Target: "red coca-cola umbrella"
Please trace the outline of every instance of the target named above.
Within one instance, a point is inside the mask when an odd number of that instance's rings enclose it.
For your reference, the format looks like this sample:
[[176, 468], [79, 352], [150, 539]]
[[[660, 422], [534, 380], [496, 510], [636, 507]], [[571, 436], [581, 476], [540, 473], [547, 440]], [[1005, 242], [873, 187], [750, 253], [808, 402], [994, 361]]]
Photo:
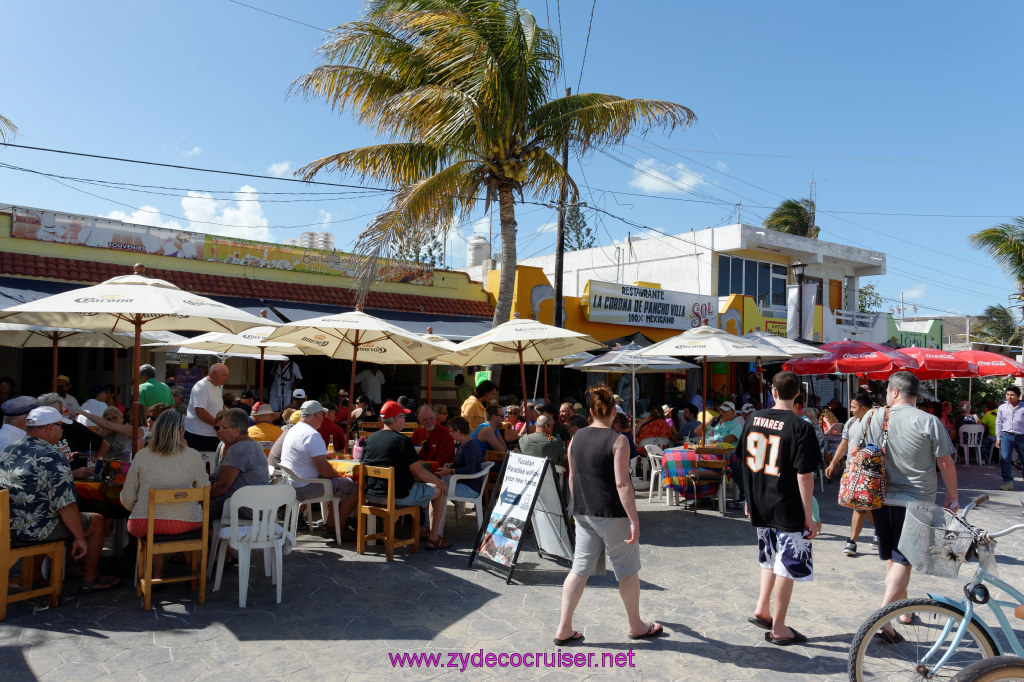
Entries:
[[918, 361], [890, 347], [870, 342], [845, 340], [822, 345], [818, 349], [829, 352], [826, 356], [792, 360], [784, 363], [783, 369], [801, 375], [887, 373], [903, 370], [919, 369]]
[[[971, 378], [979, 376], [978, 365], [941, 349], [915, 347], [899, 348], [899, 352], [915, 359], [919, 363], [919, 368], [909, 370], [921, 380], [933, 380], [957, 378]], [[876, 372], [868, 373], [868, 379], [884, 380], [899, 369], [894, 369], [887, 372]]]
[[953, 354], [958, 358], [976, 365], [978, 370], [978, 376], [1001, 376], [1024, 377], [1024, 365], [1005, 356], [990, 352], [975, 350], [963, 350]]

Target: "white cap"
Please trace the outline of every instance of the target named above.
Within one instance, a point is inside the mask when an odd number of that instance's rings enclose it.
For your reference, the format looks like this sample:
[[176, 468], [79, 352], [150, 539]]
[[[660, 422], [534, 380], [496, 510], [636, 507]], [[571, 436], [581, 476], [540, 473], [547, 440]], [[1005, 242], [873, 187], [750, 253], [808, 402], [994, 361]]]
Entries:
[[729, 401], [725, 401], [719, 405], [719, 410], [727, 410], [735, 412], [736, 409], [734, 404]]
[[304, 389], [298, 388], [293, 391], [292, 396], [297, 399], [305, 400], [307, 396]]
[[742, 408], [741, 411], [742, 414], [746, 414], [751, 413], [755, 411], [755, 407], [750, 403], [745, 403]]
[[31, 410], [26, 417], [26, 426], [37, 427], [56, 423], [71, 424], [72, 421], [62, 416], [55, 408], [47, 406], [48, 407], [38, 407]]

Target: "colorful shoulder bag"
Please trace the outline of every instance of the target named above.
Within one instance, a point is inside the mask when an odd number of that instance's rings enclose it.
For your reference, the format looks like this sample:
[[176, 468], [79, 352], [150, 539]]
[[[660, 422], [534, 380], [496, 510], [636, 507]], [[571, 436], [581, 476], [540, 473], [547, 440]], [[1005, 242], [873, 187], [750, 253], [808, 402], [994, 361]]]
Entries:
[[865, 444], [864, 437], [867, 433], [871, 418], [875, 410], [868, 414], [857, 450], [852, 454], [842, 477], [838, 498], [838, 503], [842, 506], [861, 511], [869, 511], [879, 509], [884, 503], [886, 491], [885, 455], [887, 443], [889, 408], [885, 408], [882, 443], [880, 448], [872, 444]]

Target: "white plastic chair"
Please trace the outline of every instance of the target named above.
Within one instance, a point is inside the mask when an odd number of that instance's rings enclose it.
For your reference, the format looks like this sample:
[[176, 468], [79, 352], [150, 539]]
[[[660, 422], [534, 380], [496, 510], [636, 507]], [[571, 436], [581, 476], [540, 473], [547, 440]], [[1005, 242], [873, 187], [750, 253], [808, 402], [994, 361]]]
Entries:
[[[655, 446], [662, 450], [670, 445], [670, 441], [668, 438], [660, 437], [653, 437], [649, 438], [646, 438], [639, 442], [636, 446], [647, 448], [647, 446]], [[641, 478], [644, 478], [645, 473], [641, 471]], [[638, 465], [643, 466], [642, 462]]]
[[985, 425], [965, 424], [958, 429], [958, 445], [964, 451], [965, 463], [969, 465], [970, 455], [971, 448], [975, 450], [977, 464], [981, 466], [981, 458], [982, 444], [986, 430]]
[[283, 471], [288, 481], [303, 484], [320, 484], [324, 490], [321, 496], [308, 498], [298, 503], [299, 509], [305, 508], [306, 523], [312, 528], [313, 522], [312, 517], [311, 504], [320, 503], [322, 519], [326, 522], [327, 516], [327, 504], [332, 505], [334, 514], [336, 539], [337, 543], [341, 545], [341, 528], [346, 520], [340, 518], [340, 500], [334, 496], [333, 486], [331, 480], [323, 478], [307, 479], [300, 477], [287, 467], [279, 465], [279, 469]]
[[651, 476], [648, 501], [650, 502], [656, 492], [659, 502], [662, 497], [662, 461], [664, 454], [662, 448], [655, 445], [647, 446], [647, 457], [650, 463], [651, 469]]
[[[485, 480], [495, 462], [485, 462], [480, 471], [474, 474], [454, 474], [447, 478], [448, 491], [446, 499], [445, 510], [447, 510], [447, 503], [452, 502], [455, 506], [457, 522], [458, 518], [458, 511], [460, 503], [472, 503], [475, 507], [478, 532], [483, 522], [485, 509], [483, 501], [485, 486], [481, 485], [480, 492], [474, 497], [464, 497], [458, 496], [454, 493], [457, 482], [466, 482], [479, 479]], [[445, 524], [446, 513], [441, 520], [438, 532], [439, 536], [443, 536]]]
[[[218, 557], [215, 581], [213, 591], [220, 589], [228, 546], [238, 551], [239, 607], [245, 608], [248, 587], [251, 553], [252, 549], [262, 549], [273, 554], [271, 577], [277, 588], [277, 603], [281, 602], [283, 585], [282, 560], [287, 532], [296, 509], [295, 489], [288, 485], [255, 485], [242, 487], [231, 496], [230, 526], [220, 528], [214, 541]], [[239, 519], [240, 508], [249, 508], [252, 512], [252, 520]], [[281, 507], [285, 508], [284, 525], [278, 525], [278, 514]]]

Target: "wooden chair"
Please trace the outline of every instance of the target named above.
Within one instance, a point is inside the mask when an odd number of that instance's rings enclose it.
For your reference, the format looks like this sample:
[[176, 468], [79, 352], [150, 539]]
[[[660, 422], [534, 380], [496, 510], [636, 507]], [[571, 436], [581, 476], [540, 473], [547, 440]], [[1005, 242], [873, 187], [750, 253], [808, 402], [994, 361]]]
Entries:
[[[420, 506], [395, 507], [395, 474], [394, 467], [376, 467], [360, 464], [357, 533], [357, 553], [361, 555], [365, 553], [367, 540], [384, 540], [387, 561], [392, 561], [395, 548], [411, 545], [411, 554], [417, 554], [419, 549], [420, 535]], [[385, 504], [368, 501], [366, 495], [367, 480], [371, 477], [386, 480], [388, 492]], [[398, 519], [406, 514], [412, 517], [413, 535], [411, 539], [399, 541], [395, 539], [395, 526]], [[367, 516], [380, 517], [383, 528], [378, 532], [367, 533], [366, 522]]]
[[483, 461], [496, 463], [491, 468], [484, 487], [484, 508], [490, 505], [491, 496], [500, 479], [500, 477], [503, 472], [503, 464], [507, 456], [507, 452], [502, 451], [487, 450]]
[[[693, 488], [693, 505], [694, 513], [697, 514], [697, 485], [705, 483], [718, 483], [718, 500], [720, 513], [724, 516], [726, 512], [726, 488], [727, 484], [726, 473], [728, 468], [727, 453], [723, 455], [720, 449], [697, 447], [696, 451], [697, 459], [694, 463], [694, 468], [686, 475], [686, 480]], [[719, 454], [723, 459], [702, 459], [702, 455]]]
[[[60, 606], [64, 563], [65, 541], [30, 544], [15, 547], [11, 545], [9, 490], [0, 488], [0, 553], [4, 557], [0, 563], [0, 593], [5, 597], [0, 603], [0, 622], [5, 621], [7, 604], [43, 596], [48, 596], [50, 608]], [[49, 584], [39, 588], [33, 588], [33, 581], [36, 559], [49, 558], [51, 563], [50, 569]], [[9, 581], [10, 569], [21, 560], [21, 576], [19, 585], [11, 585]]]
[[[202, 605], [205, 601], [207, 573], [204, 558], [209, 546], [209, 519], [210, 485], [199, 488], [170, 489], [166, 490], [149, 489], [147, 535], [139, 539], [137, 554], [137, 596], [143, 597], [145, 610], [151, 610], [152, 586], [160, 584], [189, 581], [192, 589], [198, 589], [197, 602]], [[202, 527], [192, 532], [174, 535], [158, 535], [154, 533], [156, 504], [187, 504], [200, 501], [202, 508]], [[169, 578], [152, 578], [152, 563], [154, 555], [177, 553], [190, 553], [189, 570], [188, 575]]]

